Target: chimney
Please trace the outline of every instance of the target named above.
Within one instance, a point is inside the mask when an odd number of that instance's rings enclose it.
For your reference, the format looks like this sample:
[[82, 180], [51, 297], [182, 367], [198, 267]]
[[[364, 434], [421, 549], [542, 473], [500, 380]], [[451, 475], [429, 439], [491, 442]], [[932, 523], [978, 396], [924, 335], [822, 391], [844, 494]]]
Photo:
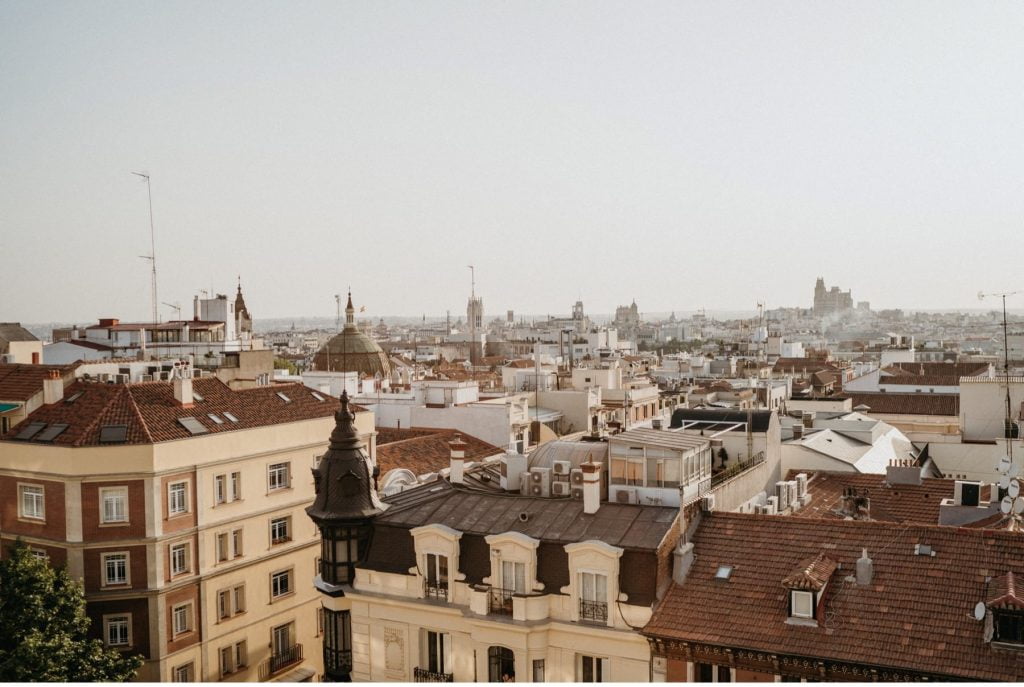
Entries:
[[200, 318], [200, 300], [198, 295], [195, 295], [193, 304], [194, 306], [194, 320], [198, 321]]
[[50, 405], [60, 402], [64, 395], [64, 384], [63, 379], [59, 370], [50, 370], [48, 378], [44, 379], [43, 384], [43, 404]]
[[177, 369], [172, 383], [175, 400], [184, 408], [191, 408], [194, 404], [191, 371], [186, 369]]
[[792, 426], [793, 435], [793, 439], [800, 439], [803, 437], [803, 433], [804, 427], [802, 423], [797, 423]]
[[461, 434], [456, 434], [452, 441], [449, 442], [450, 452], [450, 468], [449, 479], [452, 484], [464, 484], [464, 464], [466, 443], [461, 438]]
[[857, 585], [865, 586], [871, 584], [873, 577], [873, 561], [868, 556], [866, 548], [862, 549], [862, 556], [856, 562], [856, 570], [855, 575]]
[[809, 429], [813, 428], [816, 414], [812, 411], [803, 411], [802, 416], [802, 424], [805, 429]]
[[682, 538], [673, 553], [673, 570], [672, 574], [674, 582], [679, 585], [683, 584], [694, 561], [694, 545], [692, 542], [684, 544]]
[[601, 494], [601, 472], [602, 464], [594, 462], [588, 462], [579, 465], [583, 472], [583, 502], [585, 514], [593, 514], [597, 512], [600, 506]]
[[662, 419], [660, 418], [656, 418], [652, 420], [652, 428], [656, 430], [661, 430], [662, 428]]
[[912, 459], [892, 459], [887, 466], [886, 471], [886, 483], [890, 485], [906, 484], [907, 485], [918, 485], [922, 484], [921, 469]]

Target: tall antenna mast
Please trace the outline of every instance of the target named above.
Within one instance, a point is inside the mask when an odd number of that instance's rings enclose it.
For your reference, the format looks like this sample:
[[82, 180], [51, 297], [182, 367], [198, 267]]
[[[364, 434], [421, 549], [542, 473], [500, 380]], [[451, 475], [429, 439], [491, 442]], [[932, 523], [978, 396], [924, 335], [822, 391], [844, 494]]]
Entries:
[[1007, 325], [1006, 300], [1007, 296], [1011, 296], [1020, 293], [1020, 291], [1012, 292], [988, 293], [978, 292], [979, 301], [987, 297], [1000, 297], [1002, 301], [1003, 319], [1002, 323], [1004, 338], [1004, 380], [1006, 387], [1006, 395], [1005, 399], [1006, 411], [1003, 433], [1007, 443], [1007, 455], [1012, 464], [1012, 416], [1009, 371], [1009, 358]]
[[341, 327], [341, 318], [340, 311], [341, 313], [340, 302], [340, 294], [335, 294], [336, 306], [336, 329], [340, 331]]
[[139, 256], [145, 259], [151, 260], [151, 297], [152, 321], [154, 324], [159, 322], [158, 307], [157, 284], [157, 277], [155, 255], [155, 232], [153, 218], [151, 187], [150, 181], [150, 177], [147, 173], [132, 172], [132, 174], [143, 178], [147, 184], [147, 188], [149, 204], [149, 213], [151, 233], [151, 253], [147, 256]]
[[471, 338], [469, 352], [470, 364], [475, 363], [474, 357], [474, 353], [476, 338], [476, 311], [477, 313], [475, 294], [475, 269], [473, 265], [467, 265], [471, 271], [471, 292], [470, 309], [469, 313], [470, 321]]

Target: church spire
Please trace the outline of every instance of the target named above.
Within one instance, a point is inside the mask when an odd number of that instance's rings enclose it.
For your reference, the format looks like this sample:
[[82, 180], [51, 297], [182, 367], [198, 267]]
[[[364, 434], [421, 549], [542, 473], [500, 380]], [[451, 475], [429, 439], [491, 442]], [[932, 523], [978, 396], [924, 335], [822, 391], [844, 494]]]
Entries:
[[355, 317], [354, 319], [355, 310], [352, 302], [351, 291], [349, 288], [347, 304], [345, 309], [346, 315], [345, 329], [355, 329]]

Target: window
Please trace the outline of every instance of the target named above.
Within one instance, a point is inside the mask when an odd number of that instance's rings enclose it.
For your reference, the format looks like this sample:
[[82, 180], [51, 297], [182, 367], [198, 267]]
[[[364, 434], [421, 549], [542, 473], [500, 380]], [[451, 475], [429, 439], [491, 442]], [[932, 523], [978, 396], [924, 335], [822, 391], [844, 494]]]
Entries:
[[234, 613], [239, 614], [245, 612], [246, 608], [245, 599], [245, 585], [238, 585], [232, 589], [232, 595], [234, 606]]
[[227, 502], [227, 480], [225, 475], [217, 475], [215, 478], [214, 488], [215, 504], [221, 504]]
[[697, 682], [704, 682], [709, 683], [713, 681], [714, 667], [710, 664], [697, 663], [694, 667], [695, 668], [694, 673]]
[[234, 672], [234, 651], [232, 646], [226, 646], [228, 647], [223, 647], [219, 650], [220, 662], [220, 674], [223, 676]]
[[21, 513], [21, 517], [26, 518], [42, 520], [45, 518], [44, 502], [44, 487], [36, 485], [19, 485]]
[[104, 574], [104, 585], [120, 585], [128, 583], [128, 553], [110, 553], [102, 555]]
[[423, 664], [419, 667], [428, 673], [439, 674], [451, 673], [451, 643], [450, 634], [427, 630], [422, 630], [422, 650]]
[[217, 605], [218, 619], [222, 620], [228, 618], [232, 615], [231, 596], [231, 590], [222, 590], [217, 593]]
[[130, 646], [131, 642], [130, 629], [130, 615], [112, 615], [103, 617], [104, 627], [104, 634], [106, 645], [113, 647], [125, 647]]
[[127, 510], [127, 497], [128, 499], [127, 487], [100, 489], [101, 515], [101, 522], [105, 524], [114, 523], [124, 523], [128, 522]]
[[582, 655], [578, 655], [577, 668], [577, 682], [602, 682], [608, 679], [607, 668], [608, 659]]
[[236, 671], [247, 666], [247, 642], [244, 640], [234, 643], [234, 663]]
[[679, 458], [666, 458], [662, 459], [648, 459], [647, 468], [648, 468], [647, 481], [648, 486], [663, 488], [678, 488], [680, 481], [680, 472], [681, 462]]
[[502, 561], [502, 588], [513, 592], [517, 594], [525, 594], [525, 564], [521, 562], [506, 561]]
[[172, 682], [194, 682], [194, 662], [189, 662], [189, 663], [177, 666], [172, 669]]
[[218, 562], [223, 562], [228, 560], [229, 556], [229, 544], [228, 533], [220, 533], [216, 535], [216, 554]]
[[580, 619], [605, 623], [608, 619], [608, 612], [607, 577], [602, 574], [583, 572], [579, 574], [580, 612]]
[[274, 573], [271, 575], [271, 598], [275, 599], [289, 594], [293, 591], [291, 578], [292, 574], [291, 569]]
[[[644, 459], [642, 455], [627, 457], [613, 457], [611, 460], [611, 466], [610, 483], [620, 485], [643, 486], [644, 482]], [[629, 449], [633, 451], [637, 449]]]
[[730, 667], [725, 665], [717, 665], [717, 681], [720, 683], [728, 682], [732, 682], [732, 675]]
[[243, 529], [236, 529], [231, 532], [233, 551], [233, 555], [235, 558], [243, 556], [242, 537]]
[[181, 543], [170, 546], [170, 558], [171, 572], [172, 576], [189, 572], [190, 569], [187, 543]]
[[543, 683], [545, 680], [545, 659], [535, 659], [532, 663], [532, 681], [535, 683]]
[[45, 550], [33, 548], [30, 547], [29, 551], [35, 558], [44, 562], [49, 562], [49, 555]]
[[1024, 613], [1002, 610], [993, 610], [994, 629], [993, 638], [994, 641], [1018, 644], [1024, 644]]
[[814, 618], [814, 596], [812, 592], [791, 590], [791, 616], [795, 618]]
[[189, 632], [191, 628], [191, 604], [187, 603], [173, 607], [172, 612], [173, 634], [178, 635], [184, 633]]
[[242, 499], [241, 490], [241, 472], [232, 472], [230, 475], [230, 499], [234, 501]]
[[282, 463], [271, 464], [268, 468], [268, 490], [272, 491], [275, 490], [288, 488], [290, 485], [290, 474], [289, 463], [286, 462]]
[[188, 511], [187, 482], [182, 481], [169, 484], [168, 489], [168, 516], [172, 517], [176, 515], [183, 514]]
[[271, 544], [274, 545], [290, 541], [291, 540], [290, 531], [290, 516], [271, 519], [270, 524], [270, 530]]
[[426, 563], [425, 594], [429, 598], [435, 598], [448, 599], [448, 557], [443, 555], [429, 553], [425, 555]]

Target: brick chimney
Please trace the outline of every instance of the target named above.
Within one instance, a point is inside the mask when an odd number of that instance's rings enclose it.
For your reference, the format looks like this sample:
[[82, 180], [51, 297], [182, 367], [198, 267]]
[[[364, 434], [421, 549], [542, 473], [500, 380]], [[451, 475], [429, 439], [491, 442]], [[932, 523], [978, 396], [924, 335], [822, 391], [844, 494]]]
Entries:
[[64, 384], [63, 379], [59, 370], [50, 370], [48, 378], [45, 378], [43, 382], [43, 401], [45, 405], [50, 405], [55, 404], [62, 400], [64, 393]]
[[179, 369], [175, 374], [172, 382], [174, 395], [175, 400], [184, 408], [189, 408], [194, 405], [193, 390], [193, 381], [191, 377], [191, 370]]
[[456, 434], [451, 442], [449, 442], [450, 452], [450, 468], [449, 479], [452, 484], [464, 484], [464, 464], [466, 443], [461, 438], [461, 434]]
[[597, 512], [600, 506], [601, 494], [601, 472], [602, 464], [594, 462], [588, 462], [579, 465], [583, 472], [583, 505], [585, 514], [593, 514]]

